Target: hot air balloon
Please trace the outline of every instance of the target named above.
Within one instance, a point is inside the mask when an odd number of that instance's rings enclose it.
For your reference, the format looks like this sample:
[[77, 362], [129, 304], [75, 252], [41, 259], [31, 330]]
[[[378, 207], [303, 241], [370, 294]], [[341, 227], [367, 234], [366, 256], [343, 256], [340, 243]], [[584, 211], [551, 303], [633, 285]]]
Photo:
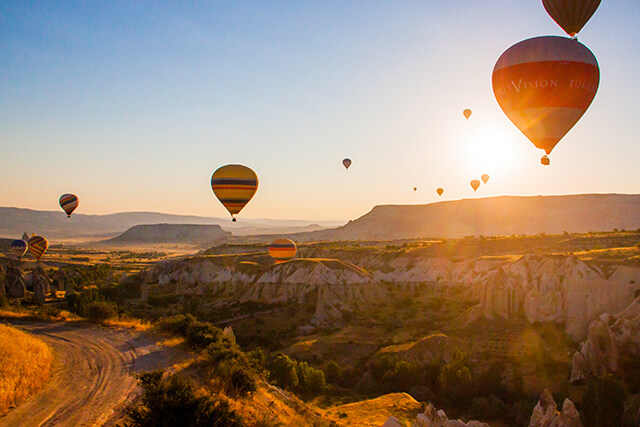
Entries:
[[347, 158], [345, 158], [342, 162], [342, 163], [347, 170], [351, 165], [352, 163], [351, 159]]
[[292, 259], [295, 257], [297, 250], [296, 244], [292, 240], [288, 239], [278, 239], [273, 241], [269, 247], [269, 254], [276, 262], [280, 262]]
[[28, 233], [24, 232], [22, 236], [22, 240], [24, 240], [25, 242], [29, 242], [28, 241], [30, 237]]
[[507, 116], [536, 147], [545, 150], [547, 155], [585, 113], [595, 96], [599, 85], [599, 68], [596, 58], [590, 50], [576, 40], [555, 36], [545, 36], [524, 40], [507, 49], [498, 60], [493, 71], [492, 81], [494, 93], [499, 105]]
[[74, 210], [76, 209], [79, 203], [77, 195], [72, 194], [64, 194], [59, 198], [59, 203], [62, 208], [66, 213], [69, 219]]
[[468, 109], [465, 109], [463, 112], [464, 117], [467, 119], [469, 119], [472, 114], [472, 110]]
[[480, 185], [480, 181], [476, 179], [470, 181], [470, 186], [473, 188], [474, 192], [478, 189]]
[[413, 190], [414, 192], [417, 191], [417, 187], [413, 187]]
[[573, 37], [578, 33], [594, 14], [602, 0], [543, 0], [542, 2], [546, 11], [552, 18], [569, 36]]
[[483, 174], [481, 177], [481, 179], [485, 185], [488, 182], [489, 178], [490, 178], [488, 174]]
[[546, 166], [550, 164], [550, 160], [548, 156], [544, 154], [540, 160], [541, 164]]
[[22, 259], [21, 258], [26, 252], [28, 248], [28, 245], [26, 241], [21, 239], [16, 239], [18, 240], [13, 240], [10, 245], [11, 252], [15, 255], [18, 260]]
[[443, 192], [444, 194], [444, 189], [442, 188], [437, 188], [437, 190], [436, 191], [439, 196], [442, 196]]
[[246, 166], [233, 164], [220, 167], [213, 174], [211, 180], [211, 186], [215, 195], [232, 216], [232, 222], [236, 221], [234, 215], [238, 214], [256, 193], [258, 185], [258, 178], [255, 172]]
[[48, 248], [49, 244], [48, 240], [41, 236], [35, 235], [29, 239], [28, 244], [28, 249], [32, 256], [37, 260], [41, 258]]

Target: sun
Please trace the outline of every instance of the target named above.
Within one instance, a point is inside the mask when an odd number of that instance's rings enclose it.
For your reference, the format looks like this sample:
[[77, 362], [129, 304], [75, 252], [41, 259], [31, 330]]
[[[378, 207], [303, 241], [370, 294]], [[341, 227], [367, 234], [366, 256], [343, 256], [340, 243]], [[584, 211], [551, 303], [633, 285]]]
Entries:
[[483, 173], [504, 175], [514, 170], [521, 163], [522, 155], [522, 141], [517, 140], [509, 130], [494, 124], [481, 124], [466, 132], [462, 137], [462, 142], [461, 146], [466, 167], [470, 174], [478, 175]]

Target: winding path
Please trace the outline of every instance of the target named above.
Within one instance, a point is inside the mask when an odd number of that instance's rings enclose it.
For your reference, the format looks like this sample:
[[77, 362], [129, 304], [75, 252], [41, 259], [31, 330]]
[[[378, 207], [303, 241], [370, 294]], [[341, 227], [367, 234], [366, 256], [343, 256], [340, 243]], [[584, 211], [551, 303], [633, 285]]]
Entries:
[[160, 345], [147, 335], [136, 331], [87, 325], [75, 325], [60, 323], [42, 323], [10, 320], [3, 322], [26, 331], [40, 338], [53, 348], [55, 355], [52, 378], [39, 393], [9, 412], [7, 416], [0, 418], [0, 426], [91, 426], [114, 425], [120, 418], [126, 403], [137, 394], [136, 380], [131, 374], [169, 366], [186, 357], [185, 353]]

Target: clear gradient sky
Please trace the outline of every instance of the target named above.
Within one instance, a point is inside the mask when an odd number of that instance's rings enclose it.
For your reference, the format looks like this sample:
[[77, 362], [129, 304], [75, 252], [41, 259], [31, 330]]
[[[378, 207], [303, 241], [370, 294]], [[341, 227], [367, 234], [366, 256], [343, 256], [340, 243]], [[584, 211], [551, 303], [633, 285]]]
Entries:
[[[80, 196], [79, 213], [106, 213], [139, 210], [212, 216], [228, 215], [208, 185], [212, 171], [226, 163], [242, 163], [254, 169], [260, 177], [259, 192], [238, 218], [353, 219], [379, 204], [416, 204], [437, 201], [436, 186], [445, 187], [444, 199], [491, 196], [605, 192], [640, 193], [640, 0], [605, 0], [578, 38], [595, 53], [601, 68], [600, 90], [589, 110], [552, 153], [550, 168], [539, 165], [541, 154], [501, 112], [491, 89], [491, 69], [502, 52], [516, 42], [533, 36], [564, 34], [545, 12], [540, 0], [305, 1], [199, 2], [149, 1], [2, 1], [0, 10], [0, 205], [49, 210], [59, 209], [56, 199], [66, 191]], [[492, 179], [474, 194], [467, 183], [486, 171]], [[354, 163], [347, 172], [340, 163], [345, 156]], [[469, 122], [462, 117], [464, 107], [474, 110]]]

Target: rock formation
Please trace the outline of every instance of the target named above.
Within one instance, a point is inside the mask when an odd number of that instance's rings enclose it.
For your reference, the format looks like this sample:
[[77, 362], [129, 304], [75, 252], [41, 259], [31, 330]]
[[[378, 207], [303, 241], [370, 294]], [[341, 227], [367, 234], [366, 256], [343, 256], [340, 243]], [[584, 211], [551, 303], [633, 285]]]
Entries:
[[26, 293], [25, 276], [24, 272], [18, 267], [12, 263], [7, 266], [7, 270], [5, 274], [5, 280], [6, 294], [8, 298], [24, 298]]
[[50, 280], [46, 272], [40, 266], [32, 272], [33, 278], [34, 302], [37, 304], [44, 304], [47, 295], [50, 291]]
[[561, 412], [557, 411], [557, 405], [550, 391], [545, 389], [533, 411], [529, 423], [529, 427], [583, 427], [580, 416], [573, 403], [568, 399], [564, 400]]
[[[425, 413], [418, 414], [416, 421], [412, 423], [412, 427], [489, 427], [488, 424], [473, 420], [466, 423], [460, 420], [449, 420], [446, 414], [443, 410], [437, 410], [430, 402], [424, 412]], [[389, 426], [395, 427], [395, 425], [391, 419], [398, 421], [392, 417], [384, 424], [390, 423]]]
[[590, 324], [587, 339], [582, 343], [579, 351], [574, 354], [572, 362], [572, 371], [570, 381], [575, 382], [585, 379], [590, 375], [599, 376], [609, 373], [617, 373], [622, 368], [621, 363], [624, 358], [633, 357], [640, 358], [640, 295], [626, 309], [615, 315], [604, 313]]

